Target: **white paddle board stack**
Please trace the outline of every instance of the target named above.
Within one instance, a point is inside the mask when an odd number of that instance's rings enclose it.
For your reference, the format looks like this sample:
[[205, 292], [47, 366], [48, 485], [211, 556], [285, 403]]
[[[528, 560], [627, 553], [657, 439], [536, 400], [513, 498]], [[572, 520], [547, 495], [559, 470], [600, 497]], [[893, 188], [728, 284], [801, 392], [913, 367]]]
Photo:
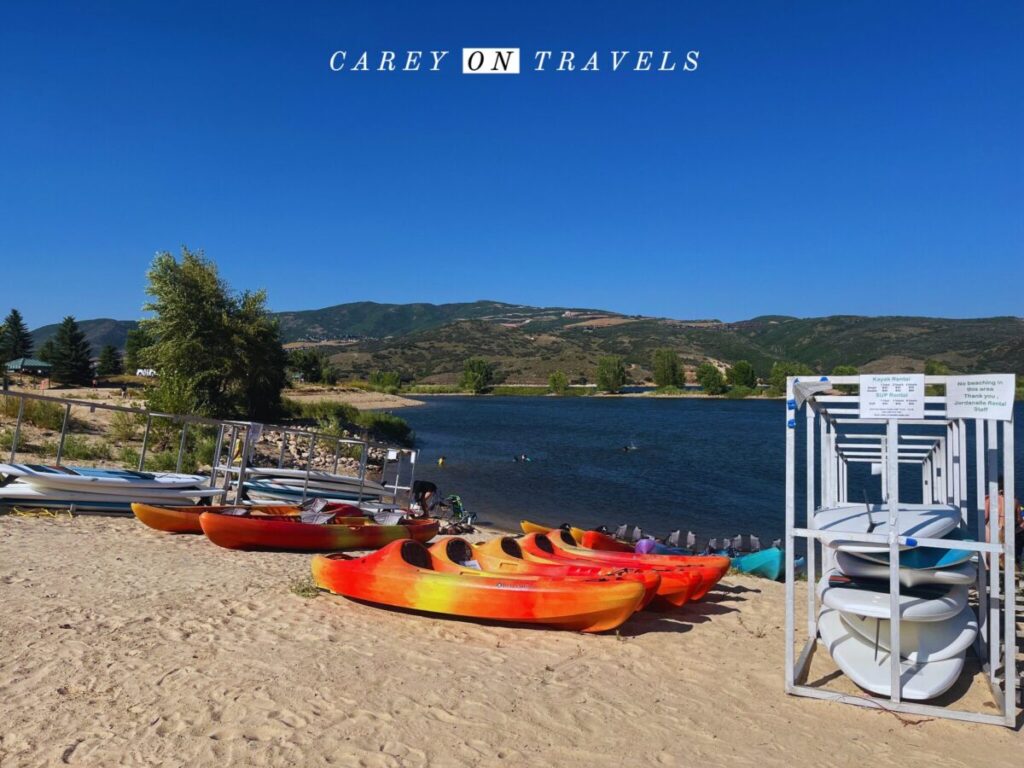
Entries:
[[130, 512], [130, 503], [135, 502], [166, 506], [186, 506], [195, 504], [197, 500], [223, 494], [224, 490], [206, 487], [207, 478], [201, 475], [170, 473], [154, 473], [115, 469], [79, 468], [30, 464], [0, 464], [0, 477], [5, 481], [0, 487], [0, 506], [54, 507], [96, 511], [115, 511]]
[[[834, 569], [825, 572], [816, 586], [822, 604], [818, 626], [822, 640], [840, 669], [859, 686], [878, 695], [891, 695], [890, 623], [892, 610], [888, 546], [843, 541], [843, 533], [890, 533], [889, 512], [868, 504], [822, 510], [815, 515], [815, 526], [829, 534], [824, 540], [832, 550]], [[899, 554], [900, 674], [903, 697], [909, 700], [927, 700], [942, 695], [955, 684], [963, 670], [966, 652], [979, 632], [977, 618], [967, 603], [969, 585], [975, 582], [976, 566], [967, 550], [902, 547]], [[925, 538], [957, 538], [961, 512], [953, 506], [901, 504], [897, 512], [898, 535]]]

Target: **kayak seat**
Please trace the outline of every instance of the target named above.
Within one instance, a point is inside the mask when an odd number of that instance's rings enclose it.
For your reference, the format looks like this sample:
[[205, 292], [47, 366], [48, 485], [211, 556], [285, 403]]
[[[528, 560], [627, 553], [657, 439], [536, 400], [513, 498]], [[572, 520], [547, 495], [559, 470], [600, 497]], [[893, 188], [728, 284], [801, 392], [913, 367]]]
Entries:
[[402, 542], [401, 551], [401, 557], [408, 564], [418, 568], [433, 570], [433, 566], [430, 554], [426, 547], [422, 544], [413, 540], [406, 540]]
[[465, 565], [474, 560], [474, 557], [471, 548], [465, 540], [456, 538], [452, 538], [446, 542], [445, 549], [448, 559], [461, 565]]
[[563, 543], [570, 546], [576, 546], [576, 542], [570, 532], [563, 529], [559, 529], [559, 534]]
[[535, 541], [538, 548], [547, 554], [554, 554], [555, 552], [553, 544], [544, 536], [536, 536]]
[[515, 539], [511, 537], [502, 537], [500, 546], [503, 552], [508, 555], [517, 559], [523, 559], [523, 555], [521, 547]]

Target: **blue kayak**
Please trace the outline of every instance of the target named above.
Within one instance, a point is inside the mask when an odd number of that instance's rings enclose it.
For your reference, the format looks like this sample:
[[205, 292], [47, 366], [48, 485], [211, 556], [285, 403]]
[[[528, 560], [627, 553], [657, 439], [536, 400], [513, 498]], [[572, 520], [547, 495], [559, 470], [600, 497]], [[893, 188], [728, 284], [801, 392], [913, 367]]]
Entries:
[[740, 556], [732, 559], [732, 567], [740, 572], [763, 577], [774, 581], [778, 580], [783, 568], [783, 551], [776, 547], [770, 548]]

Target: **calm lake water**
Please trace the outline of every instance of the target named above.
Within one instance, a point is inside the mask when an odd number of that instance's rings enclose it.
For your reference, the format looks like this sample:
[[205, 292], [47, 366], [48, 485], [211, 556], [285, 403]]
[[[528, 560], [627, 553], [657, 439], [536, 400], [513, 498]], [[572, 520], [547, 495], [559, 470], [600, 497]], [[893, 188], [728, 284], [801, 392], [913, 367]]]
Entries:
[[[781, 400], [739, 401], [639, 398], [447, 397], [424, 398], [427, 404], [400, 412], [415, 429], [421, 454], [416, 477], [436, 482], [442, 493], [458, 493], [481, 520], [514, 527], [524, 518], [555, 525], [568, 521], [584, 527], [630, 523], [660, 535], [678, 528], [706, 537], [754, 533], [767, 542], [784, 535], [784, 404]], [[1024, 475], [1021, 429], [1022, 412], [1018, 404], [1016, 445], [1018, 474]], [[533, 461], [517, 464], [513, 457], [525, 453]], [[447, 457], [444, 469], [435, 464], [440, 455]], [[627, 444], [636, 450], [622, 451]]]

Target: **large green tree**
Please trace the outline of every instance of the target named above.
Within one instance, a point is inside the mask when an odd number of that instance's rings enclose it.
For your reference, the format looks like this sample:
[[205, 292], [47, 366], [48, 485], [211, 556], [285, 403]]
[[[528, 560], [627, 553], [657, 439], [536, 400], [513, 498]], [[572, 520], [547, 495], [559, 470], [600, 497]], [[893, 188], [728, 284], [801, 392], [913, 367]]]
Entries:
[[683, 375], [678, 356], [675, 350], [668, 348], [660, 348], [653, 351], [652, 360], [653, 376], [655, 384], [659, 387], [677, 387], [683, 384]]
[[740, 360], [726, 370], [726, 379], [729, 384], [733, 386], [744, 387], [752, 389], [757, 387], [757, 378], [755, 370], [752, 364], [745, 360]]
[[123, 369], [132, 375], [139, 369], [146, 367], [144, 357], [145, 349], [152, 344], [152, 339], [144, 327], [138, 327], [128, 331], [126, 338], [123, 360]]
[[52, 366], [51, 377], [56, 381], [67, 384], [89, 384], [93, 375], [91, 360], [92, 353], [91, 348], [84, 334], [72, 316], [67, 316], [62, 320], [52, 340], [52, 345], [48, 351], [49, 361]]
[[478, 357], [471, 357], [465, 361], [464, 368], [460, 384], [463, 389], [479, 394], [485, 391], [492, 385], [494, 378], [494, 370], [492, 365], [485, 359]]
[[813, 375], [814, 371], [806, 365], [802, 363], [784, 361], [780, 361], [773, 364], [769, 378], [769, 393], [777, 396], [786, 394], [786, 379], [790, 376], [798, 376]]
[[622, 357], [612, 355], [599, 358], [597, 372], [597, 388], [603, 392], [615, 393], [621, 390], [626, 380], [625, 366]]
[[116, 347], [108, 344], [104, 346], [101, 350], [96, 368], [96, 373], [101, 376], [114, 376], [122, 373], [122, 359]]
[[33, 344], [31, 335], [18, 309], [12, 309], [0, 327], [0, 364], [23, 357], [31, 357], [33, 350]]
[[722, 373], [716, 366], [709, 362], [705, 362], [698, 367], [696, 373], [696, 379], [705, 393], [709, 395], [719, 395], [724, 393], [727, 388], [725, 376]]
[[266, 294], [262, 291], [233, 294], [214, 265], [201, 251], [195, 252], [183, 247], [179, 260], [167, 251], [156, 256], [149, 270], [147, 292], [151, 299], [144, 307], [154, 315], [140, 323], [150, 342], [141, 353], [146, 366], [155, 368], [160, 380], [151, 400], [165, 407], [218, 417], [266, 418], [278, 413], [281, 393], [285, 383], [286, 354], [282, 348], [278, 325], [266, 310]]

